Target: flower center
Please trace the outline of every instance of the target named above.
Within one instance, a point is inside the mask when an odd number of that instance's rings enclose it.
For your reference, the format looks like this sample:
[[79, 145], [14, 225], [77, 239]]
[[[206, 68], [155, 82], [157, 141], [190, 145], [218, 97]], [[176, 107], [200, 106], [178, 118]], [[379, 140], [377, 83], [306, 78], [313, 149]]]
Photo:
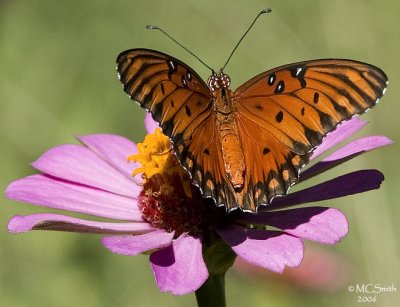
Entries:
[[208, 229], [213, 228], [220, 216], [221, 211], [217, 209], [211, 200], [203, 198], [198, 188], [191, 184], [187, 172], [179, 163], [173, 151], [170, 140], [157, 128], [153, 134], [148, 134], [145, 138], [143, 142], [137, 145], [138, 153], [129, 157], [128, 160], [141, 163], [141, 167], [134, 170], [133, 175], [142, 173], [143, 185], [143, 189], [140, 194], [138, 204], [144, 220], [156, 227], [164, 229], [170, 232], [175, 231], [175, 238], [184, 233], [188, 233], [194, 235], [202, 233]]

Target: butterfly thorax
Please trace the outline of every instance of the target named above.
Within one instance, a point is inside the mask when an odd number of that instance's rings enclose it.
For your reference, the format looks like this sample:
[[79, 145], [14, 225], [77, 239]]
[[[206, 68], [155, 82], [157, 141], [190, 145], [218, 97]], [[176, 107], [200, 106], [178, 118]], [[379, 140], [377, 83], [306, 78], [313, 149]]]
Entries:
[[237, 110], [233, 100], [232, 99], [232, 92], [229, 88], [230, 82], [230, 78], [220, 70], [218, 73], [214, 73], [208, 80], [208, 84], [213, 96], [213, 112], [216, 119], [217, 131], [222, 150], [222, 156], [226, 174], [235, 189], [241, 189], [244, 183], [245, 165], [244, 157], [236, 123], [236, 114]]

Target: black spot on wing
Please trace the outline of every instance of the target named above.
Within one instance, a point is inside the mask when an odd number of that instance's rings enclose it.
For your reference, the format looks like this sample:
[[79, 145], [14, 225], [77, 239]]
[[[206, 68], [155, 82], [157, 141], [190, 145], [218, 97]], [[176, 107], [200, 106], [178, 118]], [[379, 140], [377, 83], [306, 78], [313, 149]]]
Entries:
[[272, 86], [275, 82], [276, 78], [276, 77], [275, 73], [271, 73], [273, 74], [269, 75], [267, 79], [268, 85]]
[[283, 119], [283, 111], [279, 111], [281, 112], [278, 112], [275, 118], [278, 123], [280, 123]]
[[178, 69], [178, 64], [172, 60], [168, 60], [167, 62], [168, 70], [168, 79], [171, 80], [171, 78], [172, 74], [176, 72]]
[[302, 88], [305, 88], [306, 86], [306, 82], [304, 76], [305, 78], [306, 67], [295, 67], [290, 70], [291, 74], [292, 77], [298, 79]]
[[188, 88], [188, 83], [185, 77], [186, 76], [182, 76], [181, 80], [182, 82], [182, 86], [183, 84], [184, 88]]
[[308, 145], [301, 142], [295, 141], [294, 139], [293, 144], [293, 150], [295, 153], [304, 154], [308, 152], [309, 152], [310, 149]]
[[191, 112], [190, 108], [186, 105], [185, 106], [185, 111], [188, 117], [189, 116], [190, 117], [192, 113]]
[[331, 131], [332, 127], [334, 127], [334, 123], [332, 117], [325, 113], [319, 111], [318, 114], [319, 112], [320, 121], [322, 126], [326, 132]]
[[280, 80], [282, 81], [279, 81], [275, 89], [274, 93], [277, 94], [282, 93], [284, 91], [285, 87], [284, 81]]
[[313, 147], [318, 145], [321, 143], [323, 135], [320, 133], [311, 129], [305, 127], [305, 135], [306, 137], [310, 142]]
[[[172, 136], [173, 128], [174, 128], [174, 124], [173, 120], [169, 120], [162, 123], [161, 127], [164, 134], [170, 137]], [[177, 135], [176, 138], [178, 138]]]
[[164, 101], [160, 101], [159, 103], [153, 105], [151, 111], [152, 114], [154, 119], [159, 122], [161, 121], [162, 114], [163, 110], [163, 107]]
[[317, 104], [319, 99], [319, 93], [317, 92], [314, 93], [313, 101], [316, 105]]

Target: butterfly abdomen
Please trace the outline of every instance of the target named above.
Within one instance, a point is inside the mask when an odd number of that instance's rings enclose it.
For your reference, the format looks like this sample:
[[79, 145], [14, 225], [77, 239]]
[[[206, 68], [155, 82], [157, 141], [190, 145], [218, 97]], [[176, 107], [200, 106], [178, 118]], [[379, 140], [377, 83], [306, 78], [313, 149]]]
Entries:
[[219, 132], [219, 137], [222, 147], [222, 154], [226, 173], [228, 178], [232, 184], [235, 189], [239, 189], [243, 187], [244, 181], [245, 165], [243, 153], [237, 131], [233, 121], [228, 123], [221, 123], [218, 130]]
[[216, 115], [217, 130], [221, 146], [225, 172], [234, 189], [239, 190], [244, 187], [245, 162], [242, 148], [237, 128], [235, 116], [235, 108], [230, 98], [231, 92], [227, 88], [222, 88], [215, 97], [214, 111]]

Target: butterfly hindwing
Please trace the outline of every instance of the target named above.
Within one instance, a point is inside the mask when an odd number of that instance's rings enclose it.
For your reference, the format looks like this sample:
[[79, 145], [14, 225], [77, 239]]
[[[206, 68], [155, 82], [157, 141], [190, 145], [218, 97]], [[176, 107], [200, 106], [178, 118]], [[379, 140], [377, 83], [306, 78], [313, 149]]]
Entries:
[[297, 181], [300, 168], [308, 161], [310, 154], [300, 156], [293, 152], [268, 131], [264, 130], [261, 131], [259, 126], [250, 119], [243, 116], [239, 113], [237, 118], [239, 135], [245, 152], [246, 177], [243, 193], [243, 203], [238, 204], [243, 210], [254, 211], [261, 205], [269, 204], [274, 197], [286, 194], [287, 190]]
[[213, 114], [210, 114], [201, 124], [197, 126], [190, 138], [178, 145], [174, 145], [174, 149], [178, 158], [183, 166], [191, 173], [192, 183], [200, 188], [204, 197], [213, 198], [218, 206], [224, 206], [228, 208], [232, 207], [238, 202], [235, 198], [235, 192], [225, 173], [224, 164], [221, 152], [221, 146], [216, 125], [216, 121]]

